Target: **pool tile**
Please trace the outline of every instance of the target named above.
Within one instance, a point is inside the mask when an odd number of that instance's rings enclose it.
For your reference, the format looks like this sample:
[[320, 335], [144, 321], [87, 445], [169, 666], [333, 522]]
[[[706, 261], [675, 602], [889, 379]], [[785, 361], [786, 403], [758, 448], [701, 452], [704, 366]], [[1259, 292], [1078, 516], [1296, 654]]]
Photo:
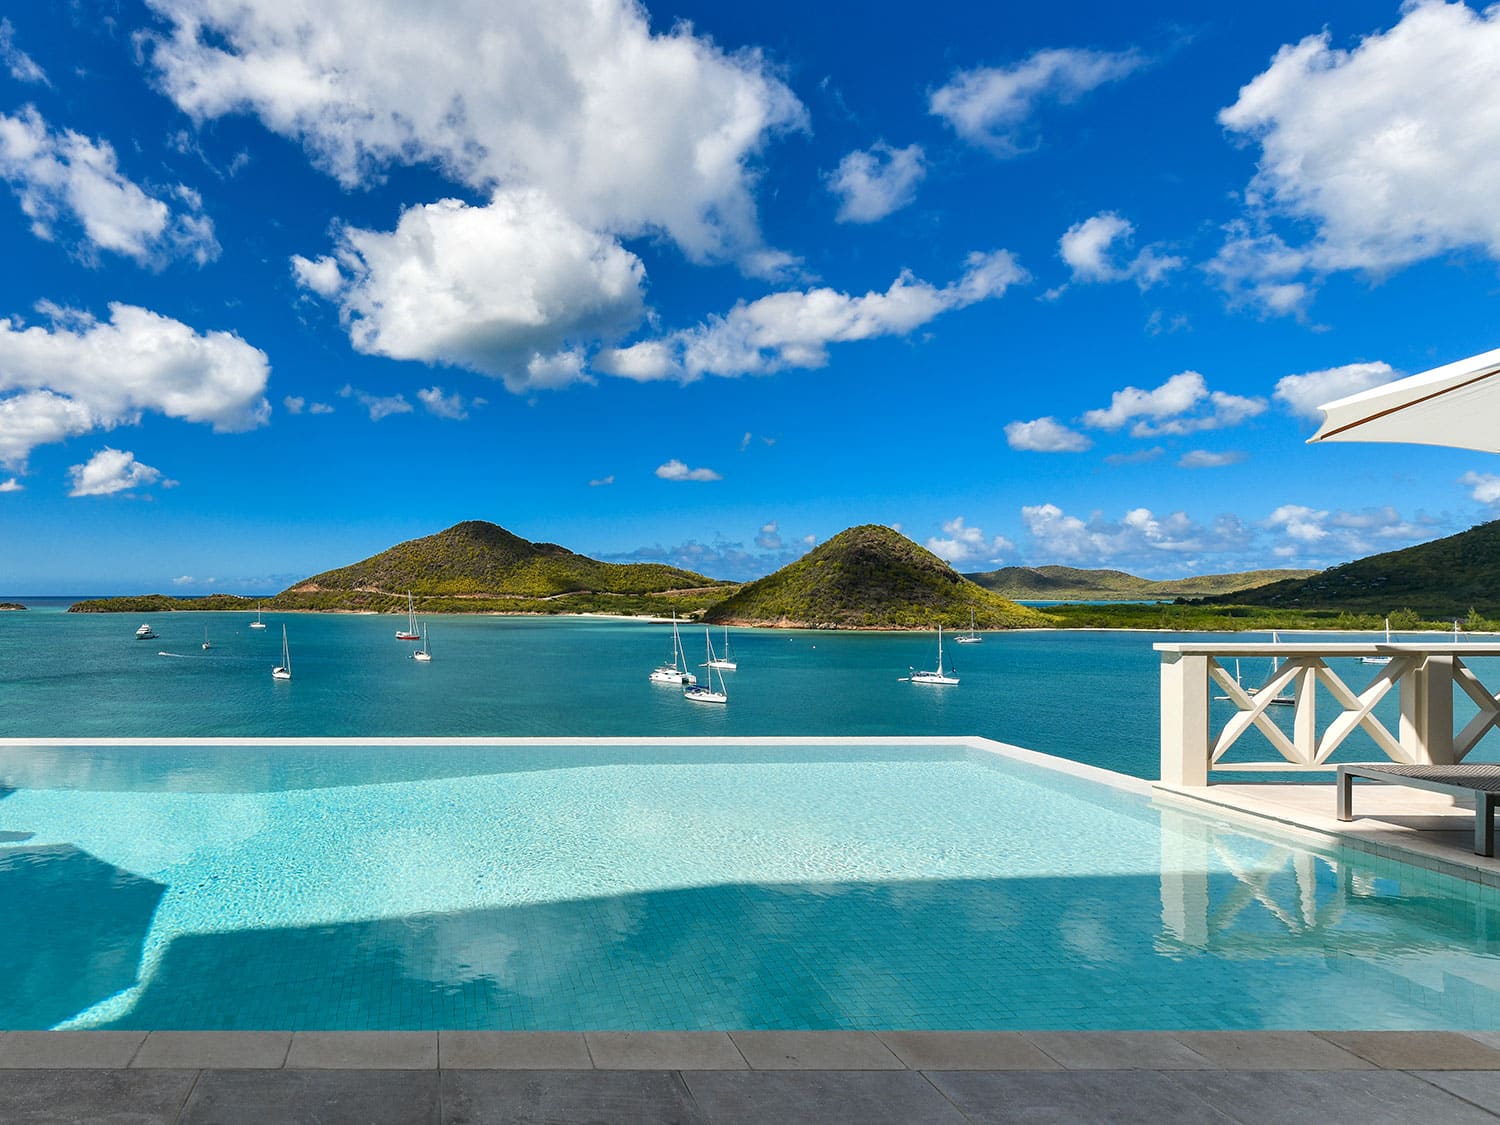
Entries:
[[0, 1071], [0, 1122], [32, 1125], [60, 1125], [64, 1123], [118, 1121], [138, 1125], [164, 1125], [178, 1121], [178, 1115], [198, 1076], [195, 1071], [152, 1070], [139, 1072], [117, 1069], [32, 1070]]
[[747, 1063], [727, 1033], [719, 1032], [586, 1032], [585, 1039], [595, 1067], [601, 1069], [718, 1070], [747, 1069]]
[[438, 1036], [436, 1032], [295, 1032], [285, 1064], [288, 1068], [328, 1069], [363, 1068], [402, 1070], [436, 1069], [438, 1062]]
[[881, 1070], [902, 1069], [904, 1065], [880, 1039], [870, 1032], [745, 1031], [730, 1033], [731, 1039], [752, 1068], [759, 1070]]
[[593, 1064], [582, 1032], [500, 1032], [440, 1031], [439, 1036], [439, 1064], [442, 1069], [521, 1069], [532, 1070], [591, 1069]]
[[1500, 1114], [1500, 1073], [1492, 1071], [1414, 1071], [1415, 1076], [1456, 1095], [1493, 1113]]
[[1322, 1031], [1318, 1035], [1384, 1068], [1410, 1070], [1500, 1070], [1500, 1051], [1465, 1035], [1453, 1032], [1423, 1031]]
[[157, 1031], [149, 1034], [130, 1064], [132, 1068], [253, 1069], [281, 1068], [287, 1057], [292, 1037], [291, 1032], [231, 1032], [197, 1031], [189, 1032]]
[[1191, 1069], [1213, 1067], [1213, 1063], [1186, 1046], [1168, 1032], [1124, 1031], [1114, 1032], [1075, 1031], [1071, 1032], [1034, 1032], [1025, 1034], [1032, 1043], [1067, 1069]]
[[[975, 1125], [1022, 1123], [1026, 1125], [1090, 1125], [1107, 1122], [1116, 1125], [1159, 1125], [1163, 1122], [1191, 1122], [1195, 1125], [1227, 1125], [1235, 1119], [1214, 1108], [1192, 1092], [1176, 1086], [1165, 1076], [1153, 1071], [994, 1072], [929, 1072], [926, 1077]], [[1267, 1117], [1261, 1121], [1288, 1120], [1284, 1113]]]
[[1240, 1121], [1250, 1123], [1296, 1120], [1328, 1125], [1411, 1125], [1436, 1121], [1448, 1125], [1493, 1125], [1496, 1118], [1415, 1076], [1394, 1071], [1264, 1072], [1219, 1070], [1198, 1072], [1179, 1072], [1163, 1077]]
[[146, 1032], [126, 1031], [11, 1031], [0, 1038], [0, 1068], [126, 1067], [146, 1037]]
[[1374, 1068], [1374, 1064], [1308, 1031], [1198, 1031], [1173, 1033], [1178, 1040], [1219, 1068], [1245, 1070], [1276, 1070], [1283, 1069], [1312, 1071]]
[[706, 1119], [694, 1104], [681, 1077], [668, 1071], [454, 1070], [441, 1072], [441, 1096], [445, 1123], [533, 1122], [670, 1123], [674, 1125], [706, 1125]]
[[360, 1122], [364, 1125], [438, 1125], [440, 1118], [439, 1076], [436, 1071], [416, 1073], [407, 1070], [385, 1071], [232, 1071], [210, 1070], [202, 1073], [179, 1119], [181, 1125], [304, 1125]]
[[716, 1125], [764, 1125], [791, 1122], [815, 1122], [826, 1125], [962, 1125], [964, 1118], [921, 1073], [904, 1070], [896, 1072], [844, 1071], [697, 1071], [683, 1074], [683, 1080], [708, 1119]]
[[1019, 1032], [902, 1031], [877, 1033], [885, 1044], [908, 1068], [924, 1070], [1058, 1070], [1062, 1066], [1045, 1054]]

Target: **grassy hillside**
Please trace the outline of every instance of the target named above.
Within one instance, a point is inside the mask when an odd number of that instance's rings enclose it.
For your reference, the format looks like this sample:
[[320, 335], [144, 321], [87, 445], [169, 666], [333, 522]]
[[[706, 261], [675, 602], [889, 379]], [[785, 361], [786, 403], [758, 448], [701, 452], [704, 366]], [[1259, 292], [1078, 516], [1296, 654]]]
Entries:
[[843, 531], [797, 561], [745, 587], [711, 608], [706, 618], [712, 622], [826, 628], [931, 628], [938, 624], [953, 628], [968, 628], [971, 611], [979, 629], [1039, 627], [1050, 623], [1048, 618], [969, 582], [936, 556], [888, 527], [866, 524]]
[[1172, 580], [1152, 580], [1138, 577], [1119, 570], [1099, 569], [1092, 570], [1053, 565], [1037, 567], [1007, 567], [992, 571], [966, 574], [967, 578], [979, 585], [1009, 598], [1026, 599], [1155, 599], [1196, 598], [1236, 592], [1278, 581], [1304, 578], [1318, 573], [1311, 570], [1257, 570], [1237, 573], [1208, 575]]

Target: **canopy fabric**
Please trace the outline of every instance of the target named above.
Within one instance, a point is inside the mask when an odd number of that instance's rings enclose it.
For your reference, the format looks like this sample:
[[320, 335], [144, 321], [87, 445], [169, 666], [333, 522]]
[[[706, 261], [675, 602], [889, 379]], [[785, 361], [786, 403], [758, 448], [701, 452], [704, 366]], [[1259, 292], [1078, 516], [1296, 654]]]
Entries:
[[1392, 442], [1447, 446], [1500, 453], [1500, 348], [1355, 394], [1320, 406], [1325, 421], [1308, 442], [1329, 441]]

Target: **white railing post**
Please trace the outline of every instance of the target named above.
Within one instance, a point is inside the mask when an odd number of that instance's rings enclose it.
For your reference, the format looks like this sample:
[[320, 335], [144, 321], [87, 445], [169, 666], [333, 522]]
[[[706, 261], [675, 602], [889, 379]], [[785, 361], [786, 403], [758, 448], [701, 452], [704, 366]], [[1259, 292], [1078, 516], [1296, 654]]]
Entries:
[[1166, 783], [1184, 786], [1207, 786], [1211, 748], [1209, 716], [1209, 656], [1163, 652], [1161, 667], [1160, 721], [1161, 725], [1161, 780]]
[[1454, 657], [1448, 655], [1428, 654], [1400, 684], [1400, 742], [1415, 764], [1449, 764], [1454, 763], [1453, 714]]

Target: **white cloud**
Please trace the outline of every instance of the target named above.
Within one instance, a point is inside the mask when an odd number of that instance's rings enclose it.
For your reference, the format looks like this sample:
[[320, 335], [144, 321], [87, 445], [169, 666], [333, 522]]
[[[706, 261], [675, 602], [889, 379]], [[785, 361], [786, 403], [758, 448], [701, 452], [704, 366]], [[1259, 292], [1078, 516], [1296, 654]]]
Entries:
[[915, 199], [916, 190], [926, 173], [923, 149], [915, 144], [897, 150], [883, 141], [866, 150], [856, 150], [843, 157], [834, 173], [827, 177], [828, 188], [841, 200], [837, 216], [839, 222], [868, 223], [875, 222], [908, 205]]
[[1160, 281], [1168, 272], [1182, 267], [1185, 261], [1181, 257], [1161, 255], [1154, 247], [1145, 247], [1126, 263], [1117, 265], [1114, 256], [1115, 245], [1129, 246], [1134, 234], [1134, 225], [1114, 212], [1102, 212], [1068, 228], [1059, 241], [1060, 254], [1069, 267], [1075, 282], [1110, 282], [1133, 279], [1141, 290], [1145, 290]]
[[654, 340], [600, 352], [593, 361], [595, 370], [640, 381], [672, 378], [688, 383], [708, 374], [731, 377], [749, 374], [766, 374], [789, 368], [816, 368], [826, 365], [828, 344], [910, 333], [944, 312], [1003, 295], [1007, 288], [1029, 278], [1008, 251], [969, 254], [962, 278], [941, 289], [904, 271], [884, 293], [871, 292], [857, 297], [827, 288], [776, 293], [749, 303], [739, 303], [725, 315], [711, 317], [706, 323]]
[[1136, 51], [1110, 52], [1072, 48], [1041, 50], [1008, 67], [982, 67], [956, 73], [948, 84], [930, 94], [929, 111], [943, 118], [961, 137], [1002, 157], [1012, 157], [1035, 148], [1039, 142], [1029, 123], [1044, 103], [1070, 104], [1101, 85], [1124, 78], [1146, 64], [1146, 58]]
[[1323, 420], [1318, 406], [1393, 380], [1398, 376], [1388, 363], [1381, 362], [1349, 364], [1328, 369], [1283, 377], [1277, 382], [1273, 397], [1295, 415], [1317, 422]]
[[296, 415], [301, 414], [305, 406], [305, 398], [298, 396], [285, 396], [283, 399], [283, 406], [289, 414]]
[[1146, 507], [1129, 509], [1118, 522], [1109, 520], [1095, 512], [1088, 521], [1066, 514], [1056, 505], [1048, 503], [1021, 508], [1022, 519], [1032, 540], [1033, 554], [1051, 561], [1078, 562], [1110, 562], [1144, 558], [1163, 553], [1199, 553], [1224, 543], [1226, 528], [1205, 529], [1181, 511], [1160, 518]]
[[187, 585], [192, 584], [196, 581], [194, 577], [190, 575], [183, 575], [175, 577], [171, 580], [174, 585]]
[[956, 566], [979, 561], [998, 563], [1002, 561], [1002, 556], [1014, 550], [1014, 545], [1001, 535], [988, 540], [981, 528], [966, 526], [964, 517], [959, 516], [941, 525], [945, 537], [932, 537], [927, 540], [926, 546], [928, 550]]
[[313, 402], [308, 407], [308, 413], [315, 415], [330, 414], [335, 412], [335, 408], [329, 404], [318, 402]]
[[299, 283], [336, 303], [355, 349], [363, 353], [460, 366], [501, 378], [513, 392], [562, 386], [582, 378], [582, 358], [571, 354], [572, 345], [631, 328], [644, 316], [644, 269], [639, 259], [613, 239], [577, 224], [540, 191], [504, 189], [482, 208], [451, 199], [406, 209], [392, 233], [344, 227], [338, 239], [337, 260], [293, 258], [293, 272]]
[[14, 26], [6, 19], [0, 18], [0, 64], [4, 65], [14, 80], [27, 83], [38, 83], [49, 86], [51, 84], [42, 68], [27, 55], [14, 45]]
[[1488, 505], [1500, 503], [1500, 475], [1472, 472], [1464, 473], [1459, 482], [1471, 489], [1471, 496], [1475, 501]]
[[657, 468], [654, 473], [659, 478], [671, 481], [716, 481], [722, 479], [720, 474], [706, 467], [694, 468], [690, 469], [683, 461], [672, 459]]
[[340, 397], [353, 399], [366, 409], [372, 422], [377, 422], [391, 416], [413, 412], [415, 408], [400, 394], [389, 396], [377, 396], [347, 385], [339, 391]]
[[[1454, 250], [1473, 247], [1500, 259], [1500, 212], [1494, 207], [1494, 185], [1500, 178], [1500, 118], [1483, 92], [1500, 83], [1500, 10], [1426, 0], [1406, 4], [1394, 28], [1367, 36], [1351, 49], [1333, 49], [1329, 30], [1280, 48], [1268, 68], [1240, 90], [1236, 101], [1218, 115], [1223, 126], [1260, 145], [1257, 172], [1245, 195], [1253, 214], [1311, 224], [1314, 234], [1304, 247], [1289, 247], [1271, 235], [1260, 243], [1242, 241], [1221, 264], [1228, 282], [1256, 275], [1260, 255], [1280, 264], [1264, 271], [1287, 287], [1299, 285], [1295, 274], [1355, 270], [1378, 274]], [[1283, 312], [1299, 306], [1289, 289], [1282, 297]]]
[[1265, 400], [1208, 390], [1205, 378], [1199, 372], [1185, 371], [1171, 377], [1156, 389], [1144, 390], [1131, 386], [1113, 393], [1110, 407], [1086, 412], [1082, 420], [1087, 426], [1114, 431], [1131, 422], [1131, 435], [1140, 438], [1167, 435], [1180, 436], [1202, 431], [1235, 426], [1264, 412], [1267, 407]]
[[197, 194], [181, 184], [168, 192], [185, 206], [176, 211], [161, 199], [150, 195], [118, 170], [115, 151], [107, 141], [95, 141], [71, 130], [53, 131], [34, 107], [26, 106], [16, 116], [0, 114], [0, 177], [10, 182], [35, 235], [47, 241], [73, 240], [73, 226], [80, 228], [86, 255], [102, 249], [147, 264], [177, 255], [190, 257], [201, 265], [217, 257], [220, 249]]
[[762, 248], [752, 194], [758, 155], [770, 135], [805, 125], [805, 109], [754, 48], [725, 53], [682, 21], [653, 36], [644, 7], [626, 0], [564, 0], [502, 5], [470, 0], [425, 7], [402, 0], [324, 0], [313, 10], [298, 4], [247, 5], [236, 0], [148, 0], [170, 30], [139, 37], [166, 95], [197, 121], [250, 111], [269, 129], [301, 143], [315, 163], [350, 187], [370, 184], [390, 164], [432, 163], [457, 182], [486, 193], [498, 186], [539, 188], [579, 225], [624, 236], [662, 230], [694, 260], [749, 258]]
[[24, 487], [14, 476], [8, 479], [0, 482], [0, 493], [5, 493], [23, 491]]
[[416, 391], [418, 398], [429, 413], [442, 418], [453, 420], [467, 420], [468, 413], [462, 397], [456, 392], [445, 395], [439, 385]]
[[1228, 451], [1214, 452], [1203, 450], [1194, 450], [1184, 453], [1177, 463], [1179, 467], [1190, 469], [1221, 467], [1239, 463], [1245, 460], [1249, 454], [1242, 451]]
[[615, 481], [615, 477], [612, 473], [602, 478], [589, 480], [589, 487], [599, 487], [612, 485]]
[[84, 464], [72, 466], [67, 470], [73, 486], [68, 494], [72, 497], [108, 495], [137, 488], [147, 487], [161, 480], [161, 471], [137, 461], [132, 452], [119, 450], [106, 446], [97, 452]]
[[1007, 443], [1012, 449], [1042, 452], [1079, 452], [1091, 448], [1093, 443], [1090, 438], [1059, 423], [1053, 417], [1044, 417], [1029, 421], [1013, 421], [1004, 427]]
[[16, 319], [0, 317], [0, 394], [19, 392], [0, 399], [0, 464], [23, 465], [31, 448], [96, 429], [136, 423], [147, 410], [187, 421], [211, 424], [217, 432], [243, 431], [266, 423], [270, 408], [264, 396], [270, 368], [265, 354], [229, 332], [198, 333], [184, 324], [142, 308], [117, 303], [110, 305], [110, 322], [100, 323], [82, 312], [52, 308], [54, 325], [25, 327]]
[[1273, 535], [1272, 553], [1285, 560], [1297, 558], [1341, 561], [1392, 548], [1393, 543], [1407, 543], [1430, 537], [1434, 525], [1428, 519], [1405, 519], [1394, 507], [1388, 505], [1359, 511], [1317, 509], [1301, 504], [1286, 504], [1276, 508], [1260, 525]]
[[765, 550], [780, 550], [784, 547], [784, 543], [780, 535], [777, 521], [771, 520], [761, 527], [755, 541], [755, 545]]

